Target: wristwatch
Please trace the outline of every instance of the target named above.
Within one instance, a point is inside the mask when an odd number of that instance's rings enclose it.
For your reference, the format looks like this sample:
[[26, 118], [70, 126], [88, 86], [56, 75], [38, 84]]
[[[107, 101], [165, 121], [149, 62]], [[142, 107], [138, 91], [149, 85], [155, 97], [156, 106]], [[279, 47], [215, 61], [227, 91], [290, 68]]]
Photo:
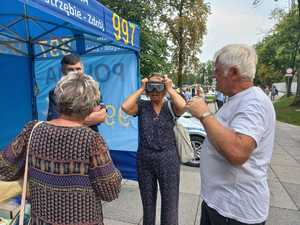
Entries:
[[203, 119], [209, 116], [213, 115], [210, 111], [206, 111], [208, 112], [205, 112], [201, 115], [199, 119], [202, 121]]

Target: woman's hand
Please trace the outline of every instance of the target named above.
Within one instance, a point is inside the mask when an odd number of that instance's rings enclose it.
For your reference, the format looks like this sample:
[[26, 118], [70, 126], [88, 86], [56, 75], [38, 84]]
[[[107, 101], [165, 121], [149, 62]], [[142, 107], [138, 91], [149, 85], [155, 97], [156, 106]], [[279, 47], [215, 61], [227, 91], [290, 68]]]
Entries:
[[148, 82], [148, 78], [145, 78], [141, 80], [141, 87], [143, 91], [144, 91], [146, 87], [146, 83]]
[[129, 96], [126, 99], [123, 103], [121, 107], [123, 111], [129, 115], [136, 115], [138, 112], [138, 107], [137, 103], [139, 98], [143, 93], [145, 91], [146, 85], [148, 81], [148, 78], [145, 78], [141, 80], [141, 87]]
[[165, 75], [164, 74], [163, 82], [165, 86], [166, 91], [169, 92], [173, 89], [173, 83], [171, 79], [167, 77], [169, 76]]

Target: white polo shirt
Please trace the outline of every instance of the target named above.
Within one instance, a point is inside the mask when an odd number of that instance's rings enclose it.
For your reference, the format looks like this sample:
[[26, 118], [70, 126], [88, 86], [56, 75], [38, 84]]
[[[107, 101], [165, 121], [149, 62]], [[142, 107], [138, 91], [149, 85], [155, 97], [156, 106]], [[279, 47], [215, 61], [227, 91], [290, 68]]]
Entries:
[[229, 101], [217, 112], [216, 117], [220, 123], [236, 132], [250, 136], [256, 141], [257, 148], [253, 151], [249, 159], [241, 166], [233, 166], [220, 154], [217, 151], [207, 137], [204, 143], [200, 157], [201, 183], [201, 193], [202, 197], [209, 207], [214, 208], [221, 215], [234, 219], [243, 223], [261, 223], [267, 219], [269, 207], [269, 190], [267, 182], [267, 172], [269, 161], [270, 163], [273, 148], [275, 124], [276, 119], [274, 109], [271, 101], [259, 87], [251, 87], [229, 98]]

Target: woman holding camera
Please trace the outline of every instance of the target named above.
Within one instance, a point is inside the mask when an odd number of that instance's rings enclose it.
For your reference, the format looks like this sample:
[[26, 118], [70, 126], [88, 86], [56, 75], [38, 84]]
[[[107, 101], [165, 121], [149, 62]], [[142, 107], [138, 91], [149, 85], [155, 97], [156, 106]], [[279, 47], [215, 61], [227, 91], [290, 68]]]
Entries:
[[[172, 87], [172, 81], [167, 76], [163, 77], [159, 73], [154, 73], [148, 78], [142, 80], [141, 88], [128, 97], [122, 105], [123, 111], [130, 115], [137, 115], [139, 123], [139, 142], [137, 156], [137, 165], [138, 179], [143, 206], [143, 225], [155, 225], [156, 210], [156, 206], [158, 183], [160, 188], [162, 205], [161, 208], [161, 225], [178, 225], [178, 207], [179, 191], [180, 169], [180, 163], [177, 151], [175, 138], [173, 130], [174, 124], [173, 118], [169, 110], [165, 96], [168, 92], [173, 110], [178, 117], [184, 112], [185, 104], [185, 100]], [[145, 91], [150, 101], [139, 99]]]
[[[24, 174], [24, 168], [28, 141], [29, 145], [28, 172], [29, 188], [31, 207], [31, 224], [74, 224], [103, 225], [103, 217], [101, 201], [111, 201], [117, 198], [121, 188], [121, 175], [114, 165], [109, 154], [107, 146], [101, 135], [85, 125], [85, 119], [94, 110], [100, 97], [99, 86], [90, 76], [78, 73], [72, 73], [67, 76], [63, 76], [57, 85], [54, 92], [59, 114], [58, 118], [45, 122], [36, 125], [36, 121], [29, 122], [14, 141], [6, 147], [5, 151], [0, 153], [0, 179], [8, 181], [17, 179]], [[31, 140], [29, 140], [32, 132]]]

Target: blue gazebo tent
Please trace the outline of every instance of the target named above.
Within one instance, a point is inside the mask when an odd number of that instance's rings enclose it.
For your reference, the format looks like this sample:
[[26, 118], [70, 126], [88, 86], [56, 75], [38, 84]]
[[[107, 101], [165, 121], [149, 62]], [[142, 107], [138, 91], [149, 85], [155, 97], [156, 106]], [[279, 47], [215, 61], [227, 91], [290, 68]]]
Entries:
[[136, 179], [135, 164], [137, 145], [137, 119], [126, 115], [121, 111], [120, 106], [124, 99], [138, 87], [139, 67], [139, 27], [115, 14], [95, 0], [2, 0], [0, 10], [0, 98], [1, 102], [0, 109], [1, 113], [0, 120], [0, 148], [3, 149], [19, 133], [26, 122], [34, 119], [45, 120], [48, 109], [48, 93], [53, 88], [60, 77], [60, 61], [63, 56], [70, 53], [80, 54], [87, 74], [92, 75], [99, 83], [102, 96], [108, 110], [108, 120], [98, 128], [107, 142], [114, 162], [120, 169], [124, 177], [131, 179]]

